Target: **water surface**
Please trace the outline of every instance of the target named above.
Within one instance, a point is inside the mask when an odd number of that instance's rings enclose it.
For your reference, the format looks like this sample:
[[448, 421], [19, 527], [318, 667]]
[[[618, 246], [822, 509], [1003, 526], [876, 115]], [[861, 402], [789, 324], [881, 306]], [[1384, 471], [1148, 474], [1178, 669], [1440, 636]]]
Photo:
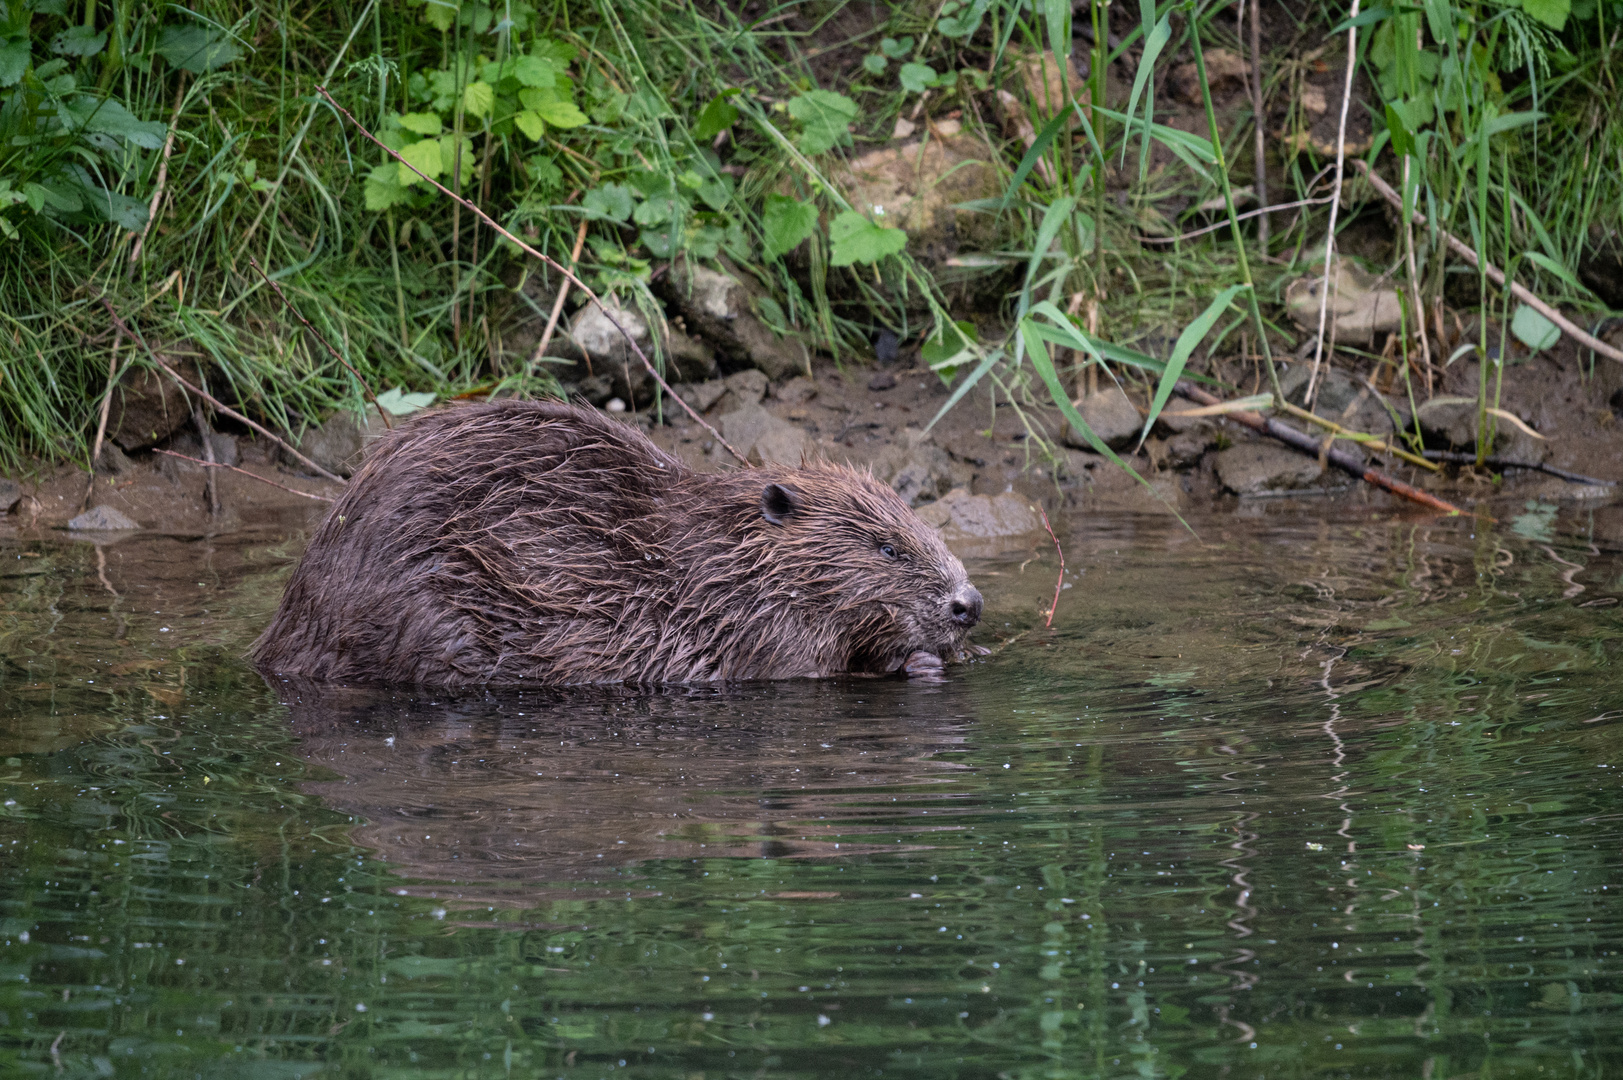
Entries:
[[1528, 505], [1491, 522], [1378, 516], [1371, 510], [1276, 504], [1194, 522], [1199, 537], [1149, 517], [1077, 518], [1063, 534], [1069, 571], [1053, 629], [1042, 626], [1058, 564], [1041, 545], [970, 565], [989, 607], [979, 640], [997, 651], [938, 684], [865, 679], [696, 689], [437, 695], [264, 683], [239, 657], [267, 618], [301, 542], [299, 527], [224, 537], [143, 537], [100, 546], [44, 535], [0, 539], [0, 1070], [9, 1075], [192, 1077], [598, 1077], [1615, 1076], [1623, 1067], [1622, 687], [1623, 512]]

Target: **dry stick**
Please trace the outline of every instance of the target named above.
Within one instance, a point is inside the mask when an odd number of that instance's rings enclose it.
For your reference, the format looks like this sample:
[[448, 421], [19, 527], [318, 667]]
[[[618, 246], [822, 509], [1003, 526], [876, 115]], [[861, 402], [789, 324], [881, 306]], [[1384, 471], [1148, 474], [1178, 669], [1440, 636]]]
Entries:
[[[1515, 468], [1542, 472], [1571, 482], [1597, 486], [1616, 486], [1618, 481], [1595, 478], [1541, 463], [1522, 462], [1500, 457], [1488, 457], [1482, 463], [1496, 469]], [[1425, 457], [1454, 464], [1477, 464], [1476, 454], [1453, 451], [1426, 450]]]
[[[1235, 220], [1243, 220], [1261, 215], [1266, 222], [1266, 215], [1272, 212], [1323, 204], [1331, 201], [1331, 197], [1326, 196], [1264, 207], [1237, 215]], [[1156, 237], [1142, 236], [1138, 238], [1140, 243], [1166, 244], [1177, 243], [1229, 227], [1229, 221], [1225, 219], [1207, 227], [1170, 237]]]
[[246, 475], [253, 479], [296, 495], [310, 499], [330, 503], [336, 501], [329, 497], [313, 493], [303, 492], [258, 475], [238, 467], [216, 462], [206, 461], [171, 451], [159, 449], [154, 452], [178, 458], [199, 465], [215, 469], [223, 468]]
[[[1574, 340], [1600, 354], [1623, 363], [1623, 351], [1598, 339], [1564, 317], [1556, 309], [1524, 287], [1513, 281], [1508, 282], [1503, 272], [1492, 264], [1483, 261], [1482, 272], [1499, 286], [1508, 288], [1514, 296], [1546, 317]], [[1403, 203], [1400, 195], [1362, 160], [1356, 162], [1378, 193], [1401, 212]], [[1477, 253], [1461, 240], [1439, 227], [1437, 232], [1451, 249], [1473, 267], [1477, 266], [1479, 259]], [[1429, 221], [1417, 209], [1413, 215], [1413, 224], [1429, 228]]]
[[[553, 336], [568, 294], [568, 288], [565, 286], [560, 288], [551, 310], [547, 324], [527, 366], [527, 372], [532, 371], [541, 362]], [[583, 219], [579, 225], [571, 256], [571, 265], [578, 265], [583, 248], [589, 222]]]
[[474, 204], [458, 195], [414, 166], [399, 154], [382, 143], [346, 109], [337, 103], [323, 86], [316, 88], [317, 92], [369, 140], [434, 187], [472, 212], [487, 225], [528, 254], [553, 268], [583, 292], [602, 312], [605, 317], [622, 336], [648, 372], [671, 397], [698, 423], [713, 435], [719, 444], [748, 468], [751, 463], [722, 437], [720, 433], [675, 392], [643, 352], [629, 333], [585, 282], [552, 258], [529, 245], [502, 226]]
[[[1413, 238], [1413, 222], [1404, 222], [1406, 257], [1410, 289], [1421, 351], [1426, 391], [1429, 398], [1433, 389], [1433, 375], [1429, 344], [1419, 286]], [[1404, 155], [1404, 182], [1407, 187], [1412, 158]]]
[[[1346, 126], [1355, 72], [1357, 27], [1352, 25], [1348, 31], [1346, 73], [1337, 134], [1335, 175], [1325, 247], [1324, 271], [1319, 309], [1318, 327], [1314, 359], [1305, 396], [1305, 403], [1309, 409], [1313, 407], [1323, 353], [1323, 347], [1331, 285], [1330, 276], [1335, 245], [1335, 230], [1344, 176]], [[1359, 0], [1352, 0], [1349, 20], [1355, 22], [1359, 11]]]
[[[201, 404], [194, 404], [193, 419], [201, 440], [206, 464], [212, 466], [217, 464], [212, 443], [212, 433], [205, 416]], [[213, 471], [205, 474], [205, 492], [211, 515], [216, 517], [221, 509], [218, 491]]]
[[278, 283], [269, 277], [254, 257], [250, 256], [249, 261], [251, 266], [272, 289], [283, 304], [316, 338], [331, 356], [339, 362], [358, 382], [367, 399], [378, 411], [386, 427], [392, 430], [392, 419], [388, 411], [381, 406], [366, 380], [302, 314], [291, 302]]
[[1371, 450], [1389, 453], [1411, 463], [1434, 472], [1439, 471], [1438, 466], [1422, 457], [1394, 446], [1376, 437], [1353, 431], [1326, 418], [1320, 417], [1289, 402], [1283, 402], [1283, 409], [1292, 415], [1324, 428], [1334, 435], [1344, 436]]
[[177, 90], [176, 101], [161, 155], [160, 165], [153, 194], [149, 203], [148, 218], [132, 248], [129, 263], [132, 275], [143, 249], [144, 242], [156, 219], [158, 209], [165, 190], [169, 162], [175, 140], [178, 122], [184, 98], [185, 84], [185, 74], [183, 73]]
[[111, 352], [108, 381], [101, 406], [97, 432], [91, 454], [87, 487], [80, 505], [81, 514], [88, 509], [89, 501], [94, 489], [95, 470], [104, 441], [109, 413], [111, 396], [115, 388], [118, 366], [118, 350], [123, 338], [122, 331], [115, 329], [114, 339]]
[[[1332, 447], [1324, 451], [1324, 459], [1339, 468], [1369, 483], [1426, 506], [1451, 514], [1463, 514], [1460, 509], [1447, 502], [1368, 467], [1356, 456]], [[1316, 458], [1321, 456], [1321, 446], [1317, 439], [1277, 420], [1263, 417], [1256, 412], [1236, 411], [1224, 415]], [[1202, 405], [1211, 406], [1221, 404], [1219, 399], [1185, 382], [1179, 382], [1175, 388], [1179, 394]]]
[[316, 473], [337, 483], [344, 484], [344, 480], [323, 468], [301, 453], [289, 443], [266, 428], [242, 414], [232, 409], [208, 393], [190, 384], [157, 356], [140, 335], [125, 324], [107, 299], [103, 297], [102, 302], [117, 328], [139, 344], [153, 362], [183, 388], [207, 401], [215, 407], [217, 411], [247, 426], [265, 436], [286, 450]]
[[1037, 505], [1044, 525], [1054, 543], [1059, 557], [1060, 568], [1053, 601], [1045, 622], [1045, 628], [1051, 628], [1053, 617], [1057, 610], [1057, 606], [1064, 581], [1065, 565], [1063, 551], [1052, 529], [1043, 506]]
[[1254, 190], [1259, 206], [1263, 207], [1258, 224], [1258, 242], [1264, 256], [1268, 254], [1270, 223], [1268, 215], [1264, 102], [1261, 78], [1261, 0], [1252, 0], [1250, 32], [1251, 74], [1251, 95], [1253, 99], [1254, 127]]

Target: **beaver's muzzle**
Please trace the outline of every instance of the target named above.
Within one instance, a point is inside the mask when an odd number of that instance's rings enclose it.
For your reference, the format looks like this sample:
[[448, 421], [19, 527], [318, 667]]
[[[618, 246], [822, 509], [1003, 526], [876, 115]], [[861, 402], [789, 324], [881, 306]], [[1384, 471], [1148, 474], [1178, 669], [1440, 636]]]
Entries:
[[967, 630], [977, 625], [981, 618], [983, 603], [982, 595], [970, 583], [964, 582], [954, 593], [949, 603], [949, 610], [953, 622]]

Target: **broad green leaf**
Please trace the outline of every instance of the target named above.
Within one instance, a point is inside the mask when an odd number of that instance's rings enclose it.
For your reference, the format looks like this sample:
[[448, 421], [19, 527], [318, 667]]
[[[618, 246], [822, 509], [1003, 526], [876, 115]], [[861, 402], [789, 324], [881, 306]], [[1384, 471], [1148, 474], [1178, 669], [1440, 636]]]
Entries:
[[1144, 441], [1182, 374], [1187, 360], [1234, 299], [1245, 287], [1242, 283], [1224, 289], [1194, 321], [1189, 324], [1179, 336], [1159, 383], [1141, 434], [1140, 446]]
[[52, 52], [60, 54], [83, 57], [93, 56], [101, 52], [107, 42], [107, 33], [97, 32], [94, 28], [80, 24], [71, 26], [53, 37], [50, 47]]
[[1393, 151], [1400, 159], [1413, 156], [1415, 147], [1414, 138], [1400, 111], [1389, 102], [1385, 107], [1385, 118], [1387, 127], [1390, 134]]
[[963, 39], [972, 36], [978, 28], [989, 6], [989, 0], [972, 0], [968, 3], [951, 3], [942, 5], [943, 16], [937, 21], [936, 28], [943, 36], [953, 39]]
[[39, 213], [44, 209], [48, 196], [47, 189], [38, 183], [28, 182], [23, 184], [23, 191], [27, 202], [34, 213]]
[[1535, 351], [1550, 348], [1560, 339], [1560, 330], [1552, 321], [1529, 305], [1522, 304], [1515, 311], [1511, 326], [1512, 331], [1517, 338]]
[[533, 88], [550, 89], [555, 86], [557, 73], [554, 65], [541, 57], [526, 55], [517, 58], [513, 65], [511, 74], [524, 86]]
[[889, 64], [882, 54], [874, 53], [865, 56], [863, 60], [863, 67], [868, 73], [876, 76], [883, 74]]
[[788, 113], [803, 125], [799, 141], [800, 150], [809, 155], [823, 153], [837, 145], [849, 145], [851, 141], [847, 126], [858, 115], [858, 107], [855, 102], [841, 94], [824, 90], [813, 90], [790, 100], [787, 105]]
[[527, 109], [514, 115], [514, 122], [521, 132], [532, 140], [538, 142], [543, 138], [546, 127], [545, 122], [538, 112]]
[[437, 114], [430, 112], [404, 114], [398, 118], [399, 125], [407, 130], [425, 137], [436, 137], [441, 134], [443, 127], [441, 119]]
[[721, 212], [731, 200], [734, 189], [734, 182], [731, 176], [724, 174], [707, 178], [700, 184], [697, 193], [700, 199], [713, 210]]
[[455, 0], [428, 0], [423, 15], [423, 20], [442, 33], [449, 31], [454, 23], [458, 10], [458, 6]]
[[818, 211], [811, 202], [803, 202], [778, 194], [767, 194], [763, 208], [762, 223], [764, 236], [763, 253], [767, 259], [775, 259], [793, 249], [812, 235], [817, 225]]
[[407, 164], [432, 179], [437, 179], [444, 171], [441, 154], [441, 145], [438, 139], [424, 139], [405, 147], [399, 152], [406, 164], [398, 165], [398, 178], [402, 187], [409, 187], [422, 179]]
[[697, 141], [709, 141], [734, 124], [738, 117], [738, 109], [728, 99], [740, 93], [739, 88], [731, 88], [717, 95], [709, 102], [701, 113], [697, 123], [692, 132], [693, 138]]
[[159, 149], [162, 145], [169, 129], [162, 121], [141, 121], [118, 101], [111, 98], [99, 101], [87, 95], [79, 95], [64, 103], [59, 115], [65, 112], [71, 115], [76, 126], [81, 126], [86, 132], [103, 134], [118, 137], [133, 145], [148, 149]]
[[1522, 0], [1522, 8], [1531, 17], [1543, 23], [1559, 33], [1564, 30], [1567, 19], [1571, 12], [1571, 0]]
[[540, 102], [534, 109], [548, 124], [563, 129], [569, 129], [579, 127], [588, 123], [588, 117], [573, 104], [567, 101]]
[[467, 115], [477, 118], [481, 118], [489, 114], [494, 104], [495, 96], [494, 87], [481, 80], [469, 82], [464, 91], [463, 98], [464, 111]]
[[444, 172], [450, 174], [459, 188], [466, 185], [473, 174], [477, 171], [471, 137], [463, 136], [459, 143], [453, 133], [446, 133], [438, 139], [440, 159]]
[[14, 35], [0, 44], [0, 87], [10, 86], [18, 82], [26, 71], [31, 58], [30, 41], [26, 35]]
[[930, 65], [919, 63], [906, 63], [900, 68], [899, 77], [902, 88], [909, 93], [919, 93], [935, 85], [938, 73]]
[[376, 396], [376, 403], [395, 417], [405, 416], [430, 406], [435, 400], [435, 394], [428, 392], [406, 392], [398, 386], [385, 391]]
[[197, 74], [220, 68], [238, 59], [242, 53], [241, 49], [220, 31], [193, 24], [166, 27], [161, 33], [156, 51], [174, 67]]
[[830, 265], [847, 266], [857, 262], [872, 264], [887, 256], [897, 254], [905, 249], [907, 238], [903, 229], [878, 227], [857, 211], [844, 211], [832, 221], [829, 228], [831, 247]]
[[934, 370], [951, 364], [970, 351], [972, 345], [978, 342], [978, 336], [973, 323], [966, 321], [958, 321], [942, 324], [937, 334], [926, 340], [921, 349], [921, 355], [927, 365]]
[[380, 212], [409, 201], [409, 193], [401, 184], [399, 178], [400, 167], [397, 163], [391, 162], [372, 169], [363, 186], [364, 207], [369, 211]]
[[148, 217], [147, 205], [142, 201], [115, 191], [97, 189], [88, 193], [87, 201], [90, 207], [105, 216], [107, 220], [128, 231], [137, 232], [146, 224]]
[[913, 36], [907, 36], [900, 39], [886, 37], [881, 39], [880, 48], [883, 54], [893, 60], [900, 60], [906, 56], [912, 51], [915, 42]]
[[587, 191], [582, 200], [582, 207], [590, 216], [624, 223], [630, 218], [633, 208], [632, 193], [628, 187], [618, 184], [607, 184]]
[[659, 197], [646, 200], [636, 206], [632, 216], [636, 224], [644, 226], [656, 226], [670, 221], [677, 213], [678, 203], [670, 197]]

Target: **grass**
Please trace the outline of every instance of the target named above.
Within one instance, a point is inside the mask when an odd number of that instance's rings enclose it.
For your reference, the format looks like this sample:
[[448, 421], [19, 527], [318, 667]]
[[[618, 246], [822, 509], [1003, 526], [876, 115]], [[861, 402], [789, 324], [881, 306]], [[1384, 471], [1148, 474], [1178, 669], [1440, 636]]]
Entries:
[[[1228, 286], [1245, 283], [1192, 360], [1235, 341], [1290, 344], [1279, 306], [1284, 279], [1312, 270], [1305, 253], [1322, 240], [1323, 207], [1277, 216], [1266, 248], [1227, 204], [1231, 227], [1174, 245], [1145, 244], [1145, 233], [1195, 229], [1214, 220], [1201, 206], [1251, 175], [1251, 121], [1245, 108], [1194, 137], [1166, 127], [1165, 69], [1189, 61], [1194, 41], [1245, 53], [1228, 6], [1144, 1], [1136, 24], [1106, 44], [1102, 8], [1049, 3], [822, 4], [758, 12], [731, 4], [625, 2], [305, 5], [214, 0], [183, 9], [118, 0], [79, 7], [36, 0], [8, 5], [9, 32], [29, 36], [27, 65], [0, 68], [0, 290], [0, 469], [14, 473], [32, 460], [86, 460], [114, 346], [103, 297], [162, 351], [207, 360], [212, 392], [288, 432], [363, 400], [357, 380], [302, 331], [247, 264], [253, 256], [377, 392], [393, 386], [448, 396], [497, 385], [532, 394], [557, 390], [513, 335], [521, 320], [543, 321], [553, 281], [343, 128], [313, 93], [322, 84], [366, 123], [552, 256], [567, 262], [579, 222], [589, 223], [582, 269], [594, 286], [658, 315], [649, 280], [673, 255], [727, 260], [771, 291], [770, 321], [842, 361], [863, 357], [882, 326], [917, 341], [960, 398], [980, 378], [1017, 405], [1049, 399], [1067, 409], [1085, 367], [1153, 387], [1167, 376], [1172, 343]], [[1609, 1], [1575, 5], [1559, 32], [1517, 8], [1430, 0], [1361, 25], [1359, 65], [1385, 107], [1366, 157], [1396, 181], [1408, 156], [1413, 204], [1543, 295], [1585, 313], [1604, 310], [1572, 271], [1623, 214], [1623, 134], [1614, 113], [1617, 14]], [[1004, 258], [1021, 270], [998, 311], [948, 311], [947, 269], [897, 253], [879, 219], [845, 242], [827, 228], [852, 207], [838, 180], [840, 158], [884, 143], [899, 116], [940, 116], [955, 108], [1002, 177], [1004, 196], [978, 208], [999, 218]], [[1057, 122], [1029, 100], [1017, 64], [1041, 49], [1073, 45], [1090, 72]], [[1263, 62], [1271, 108], [1299, 117], [1305, 50], [1277, 45]], [[1442, 297], [1446, 266], [1433, 237], [1414, 235], [1416, 323]], [[1311, 149], [1292, 149], [1266, 133], [1293, 199], [1324, 163]], [[1012, 90], [1040, 138], [1034, 150], [1004, 135], [992, 92]], [[1103, 100], [1099, 60], [1107, 52], [1141, 89], [1131, 103]], [[1330, 4], [1290, 16], [1312, 41], [1346, 13]], [[1009, 329], [980, 344], [947, 328], [968, 315]], [[766, 211], [774, 199], [810, 209], [803, 236]], [[1485, 281], [1475, 303], [1500, 322], [1517, 312]], [[1483, 363], [1482, 408], [1493, 405], [1493, 362]], [[1406, 339], [1402, 375], [1420, 362]], [[1061, 350], [1035, 359], [1027, 339]], [[1345, 64], [1331, 38], [1322, 62]], [[1409, 277], [1400, 236], [1397, 278]], [[146, 362], [125, 346], [120, 365]]]

